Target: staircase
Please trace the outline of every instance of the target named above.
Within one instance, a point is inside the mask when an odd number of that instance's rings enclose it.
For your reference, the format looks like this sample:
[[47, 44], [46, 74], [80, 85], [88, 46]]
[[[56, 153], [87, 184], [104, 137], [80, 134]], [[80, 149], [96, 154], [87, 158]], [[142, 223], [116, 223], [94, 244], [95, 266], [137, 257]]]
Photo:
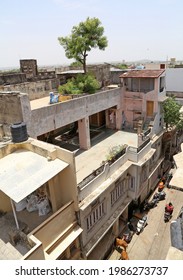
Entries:
[[153, 118], [151, 117], [147, 117], [143, 125], [143, 130], [147, 130], [149, 128], [150, 124], [153, 120]]

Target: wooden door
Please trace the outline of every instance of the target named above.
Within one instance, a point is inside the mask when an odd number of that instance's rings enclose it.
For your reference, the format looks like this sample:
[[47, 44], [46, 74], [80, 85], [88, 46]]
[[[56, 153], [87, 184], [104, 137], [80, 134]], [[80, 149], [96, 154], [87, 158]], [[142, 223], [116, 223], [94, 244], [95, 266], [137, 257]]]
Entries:
[[152, 101], [147, 101], [146, 107], [147, 117], [152, 116], [153, 116], [154, 110], [154, 102]]

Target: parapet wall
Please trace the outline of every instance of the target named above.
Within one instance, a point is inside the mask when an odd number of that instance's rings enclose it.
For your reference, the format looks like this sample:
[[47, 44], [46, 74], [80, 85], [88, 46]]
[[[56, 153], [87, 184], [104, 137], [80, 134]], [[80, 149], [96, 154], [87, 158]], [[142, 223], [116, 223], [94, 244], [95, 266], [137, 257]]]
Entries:
[[33, 100], [38, 99], [43, 97], [48, 96], [49, 92], [52, 91], [58, 91], [58, 87], [60, 84], [60, 79], [56, 78], [54, 79], [49, 79], [40, 81], [32, 82], [27, 82], [16, 84], [6, 85], [1, 89], [4, 89], [6, 91], [19, 91], [23, 93], [27, 93], [29, 98], [29, 100]]

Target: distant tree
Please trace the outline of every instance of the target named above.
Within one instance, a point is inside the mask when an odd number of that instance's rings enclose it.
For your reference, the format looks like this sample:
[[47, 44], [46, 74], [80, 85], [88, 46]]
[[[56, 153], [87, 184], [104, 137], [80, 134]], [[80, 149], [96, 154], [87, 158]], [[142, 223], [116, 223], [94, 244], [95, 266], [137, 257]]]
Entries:
[[64, 37], [60, 37], [58, 38], [60, 45], [64, 48], [65, 52], [67, 58], [71, 59], [73, 58], [77, 61], [81, 63], [83, 67], [84, 73], [86, 73], [86, 59], [88, 55], [88, 52], [93, 48], [98, 48], [101, 50], [105, 50], [106, 46], [107, 48], [108, 42], [106, 36], [103, 36], [104, 30], [99, 19], [94, 17], [95, 18], [90, 18], [88, 17], [85, 22], [80, 22], [78, 26], [74, 26], [72, 29], [71, 35]]
[[183, 128], [183, 124], [182, 113], [180, 111], [181, 106], [180, 104], [176, 102], [175, 97], [170, 97], [164, 102], [163, 106], [164, 116], [164, 120], [166, 124], [166, 126], [167, 130], [169, 126], [171, 128], [176, 127], [178, 129], [179, 129]]
[[121, 69], [127, 69], [129, 67], [125, 64], [117, 64], [116, 66]]

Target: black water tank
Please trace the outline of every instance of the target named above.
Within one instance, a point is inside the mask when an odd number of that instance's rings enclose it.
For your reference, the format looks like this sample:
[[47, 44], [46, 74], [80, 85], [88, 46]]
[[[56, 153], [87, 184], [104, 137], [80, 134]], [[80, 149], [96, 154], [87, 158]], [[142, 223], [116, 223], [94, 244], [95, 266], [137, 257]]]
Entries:
[[11, 129], [12, 141], [15, 143], [17, 143], [25, 141], [29, 138], [28, 137], [26, 125], [26, 124], [22, 122], [20, 123], [16, 123], [12, 125], [11, 124]]

